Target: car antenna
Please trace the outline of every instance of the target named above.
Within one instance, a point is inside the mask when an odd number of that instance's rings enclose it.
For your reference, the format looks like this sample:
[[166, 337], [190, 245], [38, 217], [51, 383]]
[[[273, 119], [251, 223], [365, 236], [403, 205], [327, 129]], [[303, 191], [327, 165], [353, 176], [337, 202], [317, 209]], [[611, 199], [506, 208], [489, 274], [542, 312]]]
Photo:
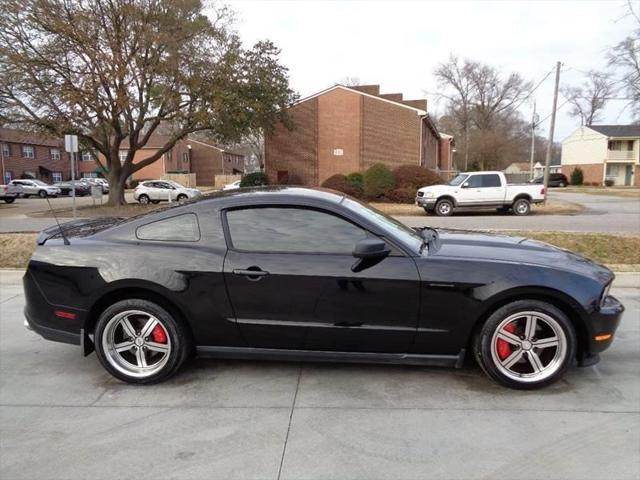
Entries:
[[51, 205], [48, 196], [45, 198], [56, 222], [59, 228], [59, 231], [63, 239], [64, 245], [70, 245], [70, 243], [63, 230], [58, 220], [54, 210]]

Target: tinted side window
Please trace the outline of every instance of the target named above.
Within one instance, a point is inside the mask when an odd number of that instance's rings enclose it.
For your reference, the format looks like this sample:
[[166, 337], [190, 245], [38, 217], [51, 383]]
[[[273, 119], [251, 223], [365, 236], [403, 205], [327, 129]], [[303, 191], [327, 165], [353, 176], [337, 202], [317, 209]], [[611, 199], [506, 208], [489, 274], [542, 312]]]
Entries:
[[469, 188], [478, 188], [483, 186], [482, 183], [482, 175], [473, 175], [468, 178], [466, 183], [468, 183]]
[[266, 208], [252, 208], [228, 211], [226, 215], [232, 244], [235, 249], [250, 251], [294, 253], [319, 253], [352, 254], [355, 243], [367, 237], [367, 231], [337, 216], [315, 210], [296, 208], [268, 207]]
[[195, 214], [190, 213], [180, 215], [173, 217], [160, 220], [138, 227], [136, 231], [137, 238], [143, 240], [190, 242], [197, 242], [200, 238], [200, 232], [197, 218]]
[[499, 176], [494, 174], [489, 174], [491, 175], [483, 175], [482, 178], [482, 186], [485, 187], [500, 187], [501, 185], [500, 178]]

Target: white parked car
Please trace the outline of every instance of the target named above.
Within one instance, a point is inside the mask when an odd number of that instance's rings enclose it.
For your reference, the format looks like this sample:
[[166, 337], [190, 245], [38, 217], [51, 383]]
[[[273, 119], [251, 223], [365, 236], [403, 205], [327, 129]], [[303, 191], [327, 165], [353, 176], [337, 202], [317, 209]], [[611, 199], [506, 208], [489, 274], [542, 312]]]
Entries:
[[449, 184], [424, 187], [419, 189], [416, 198], [416, 204], [423, 207], [428, 214], [434, 212], [440, 216], [448, 216], [452, 214], [455, 208], [496, 208], [500, 211], [505, 212], [512, 210], [515, 215], [528, 215], [531, 210], [531, 204], [544, 202], [545, 196], [544, 186], [532, 184], [508, 184], [503, 172], [493, 171], [460, 173]]
[[193, 188], [188, 188], [169, 180], [151, 180], [140, 182], [134, 191], [134, 199], [142, 204], [155, 203], [162, 201], [180, 201], [195, 197], [203, 194], [200, 190]]
[[82, 181], [83, 181], [93, 186], [93, 185], [100, 186], [102, 189], [103, 194], [105, 194], [109, 193], [109, 185], [107, 180], [103, 178], [83, 178]]
[[231, 190], [240, 188], [240, 186], [241, 180], [238, 180], [223, 186], [223, 190]]
[[22, 197], [27, 198], [30, 196], [38, 196], [45, 199], [48, 196], [58, 196], [61, 191], [59, 188], [36, 179], [17, 179], [12, 181], [8, 184], [22, 187]]

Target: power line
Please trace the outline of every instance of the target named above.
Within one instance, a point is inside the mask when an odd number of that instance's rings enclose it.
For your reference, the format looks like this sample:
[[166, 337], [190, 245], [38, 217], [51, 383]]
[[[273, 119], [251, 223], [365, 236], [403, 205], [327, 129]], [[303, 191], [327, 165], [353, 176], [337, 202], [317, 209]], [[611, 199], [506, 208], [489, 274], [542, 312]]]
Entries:
[[551, 74], [555, 69], [555, 65], [538, 83], [528, 94], [529, 95], [525, 96], [517, 106], [513, 108], [513, 112], [514, 111], [518, 110], [523, 103], [531, 97], [531, 96], [542, 84]]

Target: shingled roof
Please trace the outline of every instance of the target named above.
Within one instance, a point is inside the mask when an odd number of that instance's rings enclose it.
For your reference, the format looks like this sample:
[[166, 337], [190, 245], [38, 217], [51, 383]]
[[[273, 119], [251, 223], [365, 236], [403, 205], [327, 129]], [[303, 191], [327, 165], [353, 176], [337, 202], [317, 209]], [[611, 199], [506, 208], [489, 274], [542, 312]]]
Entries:
[[640, 125], [591, 125], [587, 127], [597, 132], [610, 137], [640, 137]]

